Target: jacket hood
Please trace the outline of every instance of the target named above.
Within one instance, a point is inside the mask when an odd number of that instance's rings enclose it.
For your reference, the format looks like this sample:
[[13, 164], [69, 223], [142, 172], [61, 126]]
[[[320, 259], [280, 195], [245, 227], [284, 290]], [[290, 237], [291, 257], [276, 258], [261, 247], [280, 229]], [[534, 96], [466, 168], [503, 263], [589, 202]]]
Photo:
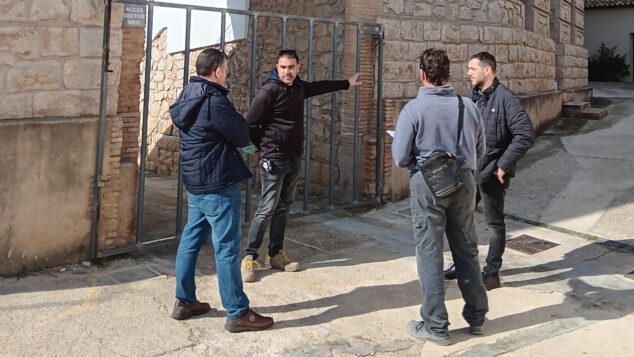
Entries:
[[[268, 79], [265, 83], [273, 82], [281, 85], [286, 86], [286, 84], [281, 80], [279, 76], [276, 68], [274, 68], [271, 72]], [[292, 86], [300, 86], [301, 84], [301, 80], [299, 74], [298, 74], [294, 80]]]
[[170, 114], [174, 123], [179, 129], [187, 131], [196, 120], [200, 111], [201, 107], [209, 95], [227, 95], [228, 89], [220, 85], [200, 77], [192, 76], [188, 85], [184, 88], [176, 102], [169, 107]]
[[442, 86], [437, 86], [433, 87], [429, 86], [423, 86], [419, 88], [419, 96], [422, 95], [439, 95], [443, 96], [448, 95], [455, 95], [455, 93], [452, 85], [446, 85]]

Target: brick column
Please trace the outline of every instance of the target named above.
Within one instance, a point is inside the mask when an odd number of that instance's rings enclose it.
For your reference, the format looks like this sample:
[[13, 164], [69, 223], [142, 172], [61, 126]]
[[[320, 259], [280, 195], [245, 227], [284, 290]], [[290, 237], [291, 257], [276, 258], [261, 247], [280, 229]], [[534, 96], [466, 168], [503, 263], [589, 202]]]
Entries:
[[[362, 199], [374, 196], [375, 159], [376, 155], [376, 141], [375, 114], [376, 102], [374, 96], [376, 84], [374, 80], [376, 61], [376, 40], [366, 35], [361, 37], [360, 55], [361, 59], [360, 73], [363, 84], [360, 88], [358, 146], [358, 197]], [[354, 91], [350, 91], [344, 102], [344, 113], [342, 120], [341, 139], [339, 149], [339, 166], [341, 170], [341, 179], [340, 184], [343, 201], [350, 201], [353, 196], [354, 131], [355, 117], [354, 113], [355, 101]], [[379, 0], [366, 1], [358, 0], [348, 0], [346, 4], [346, 20], [377, 22], [377, 17], [383, 13], [383, 2]], [[346, 76], [356, 71], [356, 39], [357, 31], [356, 27], [347, 25], [345, 29], [344, 72]]]

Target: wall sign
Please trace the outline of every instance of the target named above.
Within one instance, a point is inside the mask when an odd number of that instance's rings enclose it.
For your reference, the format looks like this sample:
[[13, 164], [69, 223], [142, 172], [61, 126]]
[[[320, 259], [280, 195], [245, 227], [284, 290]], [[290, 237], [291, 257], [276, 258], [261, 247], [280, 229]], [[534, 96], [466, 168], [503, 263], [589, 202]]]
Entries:
[[124, 4], [123, 27], [145, 27], [146, 21], [146, 6], [138, 5]]

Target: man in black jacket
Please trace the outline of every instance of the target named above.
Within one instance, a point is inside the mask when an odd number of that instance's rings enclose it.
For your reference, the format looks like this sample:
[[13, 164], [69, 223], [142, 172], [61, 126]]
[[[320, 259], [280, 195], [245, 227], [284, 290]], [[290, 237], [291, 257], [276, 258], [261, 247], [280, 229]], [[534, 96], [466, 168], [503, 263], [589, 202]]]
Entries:
[[267, 255], [264, 262], [264, 266], [286, 271], [299, 271], [299, 263], [291, 260], [282, 250], [285, 230], [290, 208], [293, 201], [300, 172], [304, 141], [304, 100], [310, 97], [360, 85], [358, 72], [347, 80], [306, 82], [301, 80], [298, 75], [300, 69], [299, 58], [294, 50], [281, 50], [278, 55], [278, 61], [269, 78], [255, 95], [247, 116], [251, 141], [259, 148], [259, 164], [262, 181], [262, 191], [260, 201], [249, 231], [248, 243], [242, 263], [242, 279], [246, 282], [255, 282], [255, 267], [259, 266], [257, 252], [261, 245], [266, 228], [270, 224], [270, 239]]
[[[489, 248], [482, 276], [487, 290], [500, 287], [499, 272], [501, 267], [506, 237], [504, 217], [504, 205], [505, 195], [510, 183], [510, 178], [514, 176], [517, 163], [534, 144], [534, 131], [530, 119], [514, 93], [499, 82], [496, 76], [496, 61], [494, 56], [487, 52], [481, 52], [472, 56], [468, 64], [468, 75], [474, 87], [467, 95], [476, 103], [484, 121], [487, 150], [485, 156], [479, 160], [476, 181], [478, 185], [478, 193], [482, 201], [485, 220], [492, 233], [489, 243]], [[445, 271], [445, 277], [452, 280], [456, 277], [456, 270], [452, 267]]]
[[207, 49], [201, 52], [196, 62], [197, 77], [193, 76], [174, 104], [170, 106], [170, 114], [175, 125], [179, 128], [180, 140], [180, 157], [188, 200], [188, 220], [180, 241], [175, 263], [176, 297], [172, 317], [179, 320], [206, 313], [211, 309], [209, 304], [198, 301], [196, 297], [195, 274], [196, 263], [200, 249], [211, 237], [215, 252], [217, 276], [222, 305], [227, 311], [226, 329], [231, 332], [237, 332], [266, 329], [273, 324], [273, 318], [260, 316], [249, 308], [249, 300], [244, 292], [240, 274], [239, 254], [241, 247], [241, 229], [240, 224], [241, 198], [237, 183], [252, 176], [237, 149], [249, 144], [248, 128], [246, 122], [227, 98], [227, 90], [224, 86], [228, 71], [228, 58], [224, 53], [215, 49]]

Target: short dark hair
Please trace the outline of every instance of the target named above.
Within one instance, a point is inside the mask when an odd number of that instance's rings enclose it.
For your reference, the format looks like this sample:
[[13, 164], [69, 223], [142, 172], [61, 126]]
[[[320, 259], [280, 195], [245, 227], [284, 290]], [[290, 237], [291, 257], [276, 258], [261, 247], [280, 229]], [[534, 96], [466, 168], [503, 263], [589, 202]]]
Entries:
[[449, 79], [450, 67], [450, 61], [445, 51], [431, 48], [424, 51], [423, 52], [420, 57], [420, 68], [425, 74], [427, 81], [438, 86], [443, 85], [443, 81], [447, 81]]
[[196, 61], [196, 71], [199, 76], [208, 76], [221, 66], [228, 57], [225, 53], [217, 49], [213, 48], [209, 48], [202, 51], [199, 55]]
[[480, 65], [482, 67], [490, 66], [493, 72], [496, 72], [496, 60], [494, 56], [488, 52], [484, 51], [471, 56], [469, 60], [475, 59], [479, 59]]
[[298, 64], [299, 62], [299, 58], [297, 54], [296, 50], [292, 50], [284, 49], [285, 50], [280, 50], [278, 53], [278, 61], [279, 59], [279, 58], [284, 57], [295, 58]]

